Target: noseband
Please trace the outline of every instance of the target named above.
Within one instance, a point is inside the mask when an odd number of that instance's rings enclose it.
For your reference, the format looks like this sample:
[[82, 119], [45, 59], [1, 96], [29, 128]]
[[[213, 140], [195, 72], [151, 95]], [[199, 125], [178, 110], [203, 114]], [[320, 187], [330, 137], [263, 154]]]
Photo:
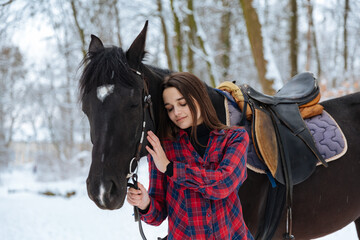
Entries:
[[[142, 130], [140, 140], [135, 155], [131, 160], [129, 166], [129, 172], [126, 177], [127, 179], [131, 178], [133, 183], [127, 183], [127, 185], [133, 188], [138, 189], [138, 183], [137, 181], [138, 177], [137, 173], [138, 167], [138, 161], [140, 160], [141, 156], [141, 152], [144, 139], [146, 132], [145, 134], [147, 120], [146, 117], [147, 110], [149, 110], [150, 119], [153, 123], [155, 127], [155, 121], [151, 96], [149, 93], [148, 85], [144, 75], [138, 71], [134, 69], [130, 68], [133, 72], [141, 77], [142, 77], [144, 88], [143, 94], [144, 98], [143, 117]], [[144, 234], [140, 219], [138, 207], [134, 207], [134, 213], [135, 221], [139, 222], [139, 228], [140, 234], [143, 240], [146, 240], [145, 234]]]

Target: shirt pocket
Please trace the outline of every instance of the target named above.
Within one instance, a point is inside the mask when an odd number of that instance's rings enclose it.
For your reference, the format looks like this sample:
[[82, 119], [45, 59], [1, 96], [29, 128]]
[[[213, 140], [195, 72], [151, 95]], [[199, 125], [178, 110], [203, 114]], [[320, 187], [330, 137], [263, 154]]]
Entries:
[[216, 151], [209, 153], [206, 159], [204, 167], [207, 169], [214, 170], [219, 167], [222, 158], [222, 154]]

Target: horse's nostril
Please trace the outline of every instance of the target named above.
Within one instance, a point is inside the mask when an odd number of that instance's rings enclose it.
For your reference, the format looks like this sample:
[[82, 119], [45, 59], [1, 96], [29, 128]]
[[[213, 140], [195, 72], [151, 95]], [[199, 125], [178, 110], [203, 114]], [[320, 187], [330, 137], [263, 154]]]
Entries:
[[116, 185], [114, 181], [111, 181], [111, 185], [110, 189], [109, 193], [110, 191], [110, 196], [116, 195], [117, 193], [117, 189]]

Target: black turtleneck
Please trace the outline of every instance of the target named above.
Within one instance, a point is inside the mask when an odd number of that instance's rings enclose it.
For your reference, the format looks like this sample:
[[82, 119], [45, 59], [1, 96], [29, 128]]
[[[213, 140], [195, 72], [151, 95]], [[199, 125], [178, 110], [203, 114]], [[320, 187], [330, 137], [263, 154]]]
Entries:
[[206, 148], [209, 138], [210, 131], [205, 124], [201, 124], [197, 126], [197, 131], [196, 129], [198, 143], [192, 138], [191, 133], [192, 127], [185, 129], [190, 139], [190, 141], [193, 146], [197, 152], [203, 158]]
[[[185, 129], [189, 137], [190, 141], [194, 148], [201, 157], [203, 157], [206, 149], [209, 138], [210, 132], [211, 130], [207, 128], [205, 124], [201, 124], [197, 126], [197, 139], [199, 143], [196, 142], [191, 136], [191, 131], [192, 127]], [[173, 164], [171, 161], [167, 166], [167, 168], [165, 174], [169, 176], [169, 177], [173, 176]]]

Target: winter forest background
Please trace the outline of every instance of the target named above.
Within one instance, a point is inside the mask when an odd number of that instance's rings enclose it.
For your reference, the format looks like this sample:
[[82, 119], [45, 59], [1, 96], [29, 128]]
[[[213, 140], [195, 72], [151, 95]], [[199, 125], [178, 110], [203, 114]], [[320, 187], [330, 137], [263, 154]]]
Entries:
[[81, 110], [78, 97], [78, 81], [81, 71], [79, 64], [86, 53], [91, 33], [101, 38], [105, 45], [117, 45], [126, 50], [143, 27], [145, 21], [149, 20], [146, 63], [168, 69], [193, 72], [210, 85], [215, 86], [226, 80], [236, 80], [237, 84], [246, 83], [267, 94], [272, 94], [294, 75], [304, 71], [312, 71], [319, 80], [323, 100], [355, 92], [360, 90], [360, 23], [360, 1], [356, 0], [199, 0], [43, 0], [0, 0], [0, 187], [6, 185], [7, 174], [18, 169], [30, 169], [35, 182], [65, 181], [81, 177], [84, 182], [90, 165], [91, 151], [88, 122]]

